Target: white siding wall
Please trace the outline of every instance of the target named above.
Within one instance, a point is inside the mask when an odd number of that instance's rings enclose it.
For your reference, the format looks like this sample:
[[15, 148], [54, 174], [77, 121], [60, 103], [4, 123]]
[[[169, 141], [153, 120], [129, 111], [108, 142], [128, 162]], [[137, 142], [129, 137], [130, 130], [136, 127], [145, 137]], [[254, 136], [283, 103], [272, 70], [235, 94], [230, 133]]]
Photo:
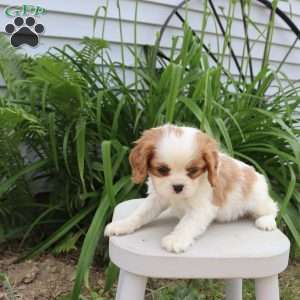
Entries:
[[[28, 0], [25, 4], [43, 6], [49, 12], [38, 19], [44, 25], [46, 29], [40, 40], [40, 44], [35, 48], [24, 46], [20, 51], [33, 55], [45, 52], [51, 46], [62, 47], [66, 42], [76, 47], [80, 47], [80, 39], [84, 36], [91, 36], [93, 25], [92, 18], [98, 6], [105, 5], [106, 0], [90, 0], [86, 1], [80, 0], [65, 1], [55, 0], [42, 1]], [[139, 0], [137, 18], [137, 41], [141, 44], [154, 44], [156, 34], [171, 11], [182, 0]], [[285, 55], [295, 39], [294, 35], [281, 20], [277, 17], [272, 49], [271, 54], [271, 62], [275, 68]], [[118, 17], [117, 0], [109, 0], [105, 34], [104, 38], [111, 43], [112, 59], [120, 61], [121, 53], [119, 45], [120, 37]], [[135, 0], [120, 0], [122, 20], [122, 26], [124, 41], [129, 45], [134, 43], [134, 36]], [[300, 41], [291, 53], [284, 66], [283, 70], [291, 80], [300, 80]], [[237, 7], [232, 35], [234, 38], [231, 44], [237, 55], [241, 56], [244, 43], [244, 33], [239, 4]], [[192, 0], [189, 5], [188, 21], [197, 32], [201, 27], [201, 13], [203, 9], [203, 0]], [[258, 2], [253, 0], [251, 18], [262, 31], [265, 27], [269, 17], [269, 10], [258, 4]], [[300, 28], [300, 0], [289, 0], [289, 2], [280, 1], [279, 7], [289, 14], [292, 10], [292, 19]], [[162, 41], [162, 47], [167, 51], [171, 44], [171, 36], [181, 33], [181, 23], [173, 17]], [[4, 16], [4, 10], [7, 6], [24, 4], [24, 2], [12, 0], [0, 0], [0, 32], [4, 32], [5, 25], [14, 19]], [[210, 45], [212, 51], [217, 51], [217, 41], [214, 21], [210, 20], [207, 25], [206, 44]], [[254, 71], [259, 69], [264, 47], [263, 39], [259, 39], [252, 50]], [[227, 10], [229, 0], [213, 0], [219, 13], [222, 5]], [[101, 36], [103, 19], [99, 18], [96, 29], [96, 36]], [[251, 25], [249, 29], [250, 39], [257, 40], [258, 33]], [[133, 63], [130, 54], [126, 51], [125, 56], [128, 66]], [[233, 64], [231, 63], [232, 72], [237, 72]], [[0, 78], [0, 86], [3, 86], [3, 82]], [[98, 14], [103, 16], [103, 10]], [[224, 25], [226, 19], [222, 18]], [[219, 36], [221, 43], [223, 39]]]

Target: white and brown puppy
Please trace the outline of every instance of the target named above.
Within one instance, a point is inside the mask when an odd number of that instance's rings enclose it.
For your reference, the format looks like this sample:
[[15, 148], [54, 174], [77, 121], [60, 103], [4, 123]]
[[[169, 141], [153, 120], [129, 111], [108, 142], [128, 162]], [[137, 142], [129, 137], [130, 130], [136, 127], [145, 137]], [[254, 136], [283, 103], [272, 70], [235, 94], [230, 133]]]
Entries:
[[246, 215], [254, 216], [256, 227], [265, 230], [272, 230], [276, 228], [275, 218], [278, 210], [276, 203], [272, 200], [268, 193], [268, 187], [264, 176], [256, 172], [254, 168], [219, 151], [216, 142], [206, 134], [194, 128], [166, 125], [145, 131], [130, 153], [129, 159], [132, 169], [134, 182], [141, 183], [148, 177], [148, 196], [140, 207], [125, 219], [110, 223], [105, 230], [105, 236], [129, 234], [156, 218], [161, 213], [167, 210], [167, 214], [176, 216], [180, 220], [172, 232], [162, 239], [162, 246], [169, 251], [178, 253], [186, 250], [198, 236], [202, 234], [213, 220], [224, 221], [230, 221]]

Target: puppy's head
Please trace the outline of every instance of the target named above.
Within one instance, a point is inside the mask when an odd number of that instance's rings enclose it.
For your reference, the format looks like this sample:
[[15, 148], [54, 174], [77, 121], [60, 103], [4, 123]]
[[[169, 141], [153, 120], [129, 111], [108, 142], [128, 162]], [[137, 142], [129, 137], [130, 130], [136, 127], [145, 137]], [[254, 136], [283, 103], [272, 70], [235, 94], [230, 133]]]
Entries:
[[130, 154], [129, 159], [132, 169], [132, 178], [135, 183], [141, 183], [149, 175], [156, 191], [161, 197], [168, 198], [188, 198], [193, 196], [197, 191], [200, 185], [203, 180], [208, 180], [212, 187], [216, 186], [217, 176], [218, 154], [217, 147], [217, 143], [207, 135], [194, 128], [184, 127], [179, 127], [171, 125], [164, 126], [155, 128], [145, 131], [142, 136], [136, 143]]

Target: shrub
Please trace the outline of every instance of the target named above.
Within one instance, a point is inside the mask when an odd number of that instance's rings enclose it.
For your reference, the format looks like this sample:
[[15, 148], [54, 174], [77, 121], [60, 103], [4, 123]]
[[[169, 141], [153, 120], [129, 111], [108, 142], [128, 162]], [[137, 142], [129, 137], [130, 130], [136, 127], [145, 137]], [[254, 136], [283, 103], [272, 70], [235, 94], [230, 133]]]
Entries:
[[[230, 75], [222, 64], [211, 64], [201, 42], [185, 23], [180, 50], [176, 50], [176, 38], [168, 61], [157, 55], [157, 47], [147, 47], [144, 58], [140, 59], [135, 49], [131, 50], [137, 65], [131, 70], [135, 75], [136, 82], [125, 84], [118, 68], [124, 69], [124, 65], [110, 61], [108, 43], [101, 39], [83, 38], [81, 50], [77, 50], [68, 45], [61, 49], [50, 49], [47, 54], [34, 58], [22, 57], [10, 48], [3, 35], [0, 40], [0, 71], [8, 87], [0, 102], [1, 125], [0, 130], [0, 210], [0, 240], [21, 239], [21, 244], [29, 238], [33, 238], [36, 245], [25, 257], [36, 255], [51, 247], [58, 253], [75, 248], [84, 238], [73, 295], [77, 300], [84, 277], [98, 245], [100, 254], [105, 257], [106, 249], [102, 234], [104, 226], [111, 215], [115, 205], [121, 201], [145, 195], [143, 187], [133, 185], [130, 180], [130, 170], [127, 160], [128, 150], [144, 129], [170, 122], [198, 127], [217, 139], [223, 151], [252, 165], [269, 179], [271, 196], [280, 204], [279, 224], [292, 238], [295, 246], [300, 246], [299, 191], [300, 148], [299, 141], [299, 86], [291, 83], [283, 88], [277, 75], [264, 60], [261, 69], [251, 82]], [[271, 84], [279, 89], [272, 95], [267, 94]], [[110, 267], [109, 274], [115, 274], [114, 269]]]

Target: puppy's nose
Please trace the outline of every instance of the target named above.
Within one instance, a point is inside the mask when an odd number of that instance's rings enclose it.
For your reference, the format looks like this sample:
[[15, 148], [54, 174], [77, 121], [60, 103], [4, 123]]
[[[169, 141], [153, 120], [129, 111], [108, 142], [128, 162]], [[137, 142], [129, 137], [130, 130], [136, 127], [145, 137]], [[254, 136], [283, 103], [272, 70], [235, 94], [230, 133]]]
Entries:
[[173, 190], [174, 188], [175, 193], [179, 193], [183, 190], [184, 186], [185, 185], [179, 184], [177, 185], [173, 185]]

